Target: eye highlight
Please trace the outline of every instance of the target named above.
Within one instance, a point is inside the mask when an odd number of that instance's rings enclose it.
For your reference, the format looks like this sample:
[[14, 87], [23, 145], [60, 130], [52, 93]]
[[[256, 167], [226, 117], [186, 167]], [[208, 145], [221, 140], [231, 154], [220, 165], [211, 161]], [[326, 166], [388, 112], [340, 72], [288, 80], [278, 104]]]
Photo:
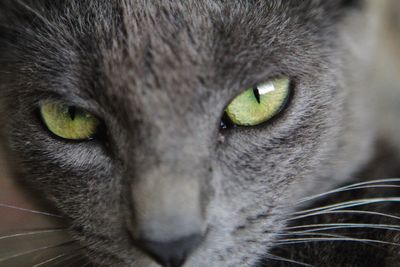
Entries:
[[252, 88], [249, 88], [238, 96], [227, 106], [222, 124], [222, 128], [229, 128], [229, 126], [241, 126], [245, 127], [256, 126], [266, 122], [270, 120], [281, 112], [287, 102], [290, 92], [290, 80], [286, 77], [258, 84]]
[[97, 133], [101, 123], [99, 119], [90, 113], [82, 109], [59, 102], [53, 101], [46, 101], [40, 104], [40, 112], [42, 120], [50, 132], [64, 139], [80, 141], [89, 140], [93, 138]]

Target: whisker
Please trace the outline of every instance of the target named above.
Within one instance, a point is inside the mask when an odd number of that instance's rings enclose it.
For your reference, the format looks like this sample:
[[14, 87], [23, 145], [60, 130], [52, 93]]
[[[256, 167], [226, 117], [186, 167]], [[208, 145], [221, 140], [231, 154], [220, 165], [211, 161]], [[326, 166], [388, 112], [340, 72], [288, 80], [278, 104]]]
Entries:
[[[82, 255], [78, 255], [80, 254], [76, 255], [76, 254], [74, 255], [73, 256], [73, 257], [66, 259], [59, 263], [63, 263], [63, 266], [65, 267], [76, 266], [76, 263], [82, 260], [83, 258], [84, 260], [84, 256]], [[58, 262], [57, 264], [54, 266], [58, 266]], [[66, 262], [69, 260], [70, 260], [70, 262]]]
[[22, 256], [23, 256], [37, 252], [43, 251], [49, 249], [61, 247], [69, 245], [78, 241], [68, 241], [57, 245], [51, 246], [47, 246], [30, 250], [12, 255], [8, 257], [2, 258], [0, 259], [0, 263], [8, 260]]
[[[90, 262], [87, 258], [87, 254], [86, 256], [83, 252], [84, 249], [90, 247], [88, 246], [93, 245], [96, 243], [94, 242], [89, 243], [91, 244], [86, 245], [72, 251], [76, 251], [72, 253], [67, 257], [58, 262], [57, 265], [62, 263], [64, 267], [75, 266], [76, 266], [77, 263], [83, 260], [87, 260], [89, 264]], [[71, 261], [68, 263], [69, 259]]]
[[320, 215], [333, 214], [354, 214], [371, 215], [375, 215], [390, 218], [398, 220], [400, 220], [400, 217], [388, 214], [381, 213], [377, 212], [368, 211], [356, 210], [327, 210], [329, 211], [324, 211], [298, 216], [289, 219], [286, 221], [291, 221], [306, 218]]
[[317, 229], [304, 230], [304, 232], [321, 231], [325, 228], [320, 228], [323, 227], [327, 227], [332, 230], [337, 229], [344, 229], [357, 228], [378, 229], [396, 231], [400, 231], [400, 226], [395, 225], [377, 224], [371, 224], [351, 223], [333, 223], [329, 224], [316, 224], [304, 225], [300, 226], [286, 227], [285, 230], [292, 230], [310, 228], [315, 228]]
[[[342, 192], [367, 188], [372, 188], [376, 186], [367, 187], [368, 185], [372, 185], [378, 183], [387, 183], [400, 182], [400, 178], [395, 178], [391, 179], [386, 179], [376, 180], [358, 183], [342, 187], [323, 193], [308, 197], [304, 198], [295, 204], [297, 205], [302, 203], [329, 195], [337, 193]], [[392, 187], [398, 187], [395, 185], [388, 185]]]
[[[84, 252], [86, 253], [77, 254], [75, 258], [72, 258], [71, 262], [68, 263], [68, 265], [63, 265], [63, 267], [76, 266], [78, 265], [76, 264], [82, 261], [88, 262], [83, 266], [85, 266], [91, 264], [91, 261], [89, 259], [89, 255], [95, 256], [92, 252], [88, 251]], [[77, 251], [82, 251], [86, 248], [91, 247], [89, 246], [94, 245], [98, 242], [96, 240], [95, 242], [91, 242], [84, 246], [80, 247]], [[66, 262], [64, 261], [63, 261], [64, 263]]]
[[8, 239], [10, 238], [26, 236], [35, 235], [43, 234], [48, 233], [52, 233], [66, 231], [68, 230], [65, 228], [62, 229], [58, 229], [42, 230], [29, 232], [13, 234], [12, 235], [0, 236], [0, 240]]
[[[400, 188], [400, 185], [395, 185], [391, 184], [387, 185], [383, 184], [385, 185], [376, 184], [378, 185], [370, 185], [354, 187], [350, 188], [353, 190], [365, 189], [378, 188]], [[340, 191], [343, 192], [347, 192], [345, 191]]]
[[383, 244], [385, 245], [400, 246], [400, 244], [385, 241], [369, 239], [364, 239], [345, 237], [347, 238], [300, 238], [286, 239], [282, 240], [279, 242], [277, 242], [277, 245], [286, 245], [303, 243], [322, 242], [349, 242], [370, 243]]
[[64, 254], [61, 254], [57, 256], [42, 262], [38, 264], [33, 265], [32, 267], [39, 267], [51, 262], [55, 262], [54, 261], [67, 255], [69, 254], [66, 253], [62, 253]]
[[34, 267], [38, 267], [46, 264], [50, 262], [53, 262], [52, 265], [55, 266], [59, 264], [64, 263], [69, 260], [74, 258], [75, 257], [79, 257], [82, 255], [81, 252], [84, 248], [85, 247], [81, 247], [68, 252], [66, 252], [55, 257], [45, 261], [39, 264], [32, 266]]
[[53, 25], [47, 19], [36, 10], [34, 9], [30, 6], [21, 0], [16, 0], [17, 3], [28, 11], [35, 15], [38, 18], [43, 22], [47, 24], [48, 25]]
[[[79, 252], [77, 252], [67, 257], [59, 262], [55, 263], [55, 266], [59, 266], [57, 265], [62, 264], [64, 265], [61, 265], [65, 267], [76, 266], [76, 263], [80, 261], [86, 257]], [[68, 262], [69, 261], [71, 262]]]
[[84, 259], [85, 259], [85, 256], [81, 255], [78, 254], [77, 256], [76, 254], [72, 257], [67, 259], [62, 261], [62, 262], [56, 264], [55, 266], [58, 266], [60, 264], [64, 264], [61, 266], [66, 267], [77, 266], [77, 262], [78, 263]]
[[294, 236], [292, 235], [299, 236], [313, 236], [330, 237], [340, 238], [344, 238], [347, 236], [333, 234], [321, 233], [316, 233], [305, 231], [300, 231], [298, 232], [290, 232], [278, 234], [278, 235], [283, 236]]
[[54, 214], [46, 212], [38, 211], [25, 208], [23, 208], [11, 205], [0, 203], [0, 207], [5, 208], [14, 209], [20, 211], [27, 212], [35, 214], [43, 215], [48, 216], [59, 218], [64, 218], [60, 215]]
[[285, 258], [268, 253], [268, 255], [267, 253], [268, 259], [277, 261], [281, 261], [295, 264], [302, 266], [311, 267], [315, 267], [312, 265], [301, 262], [290, 259]]
[[362, 199], [345, 202], [334, 204], [329, 205], [325, 206], [297, 212], [294, 212], [293, 215], [300, 215], [325, 210], [330, 211], [343, 208], [348, 208], [367, 205], [374, 204], [378, 203], [393, 202], [395, 203], [400, 202], [400, 198], [372, 198], [370, 199]]

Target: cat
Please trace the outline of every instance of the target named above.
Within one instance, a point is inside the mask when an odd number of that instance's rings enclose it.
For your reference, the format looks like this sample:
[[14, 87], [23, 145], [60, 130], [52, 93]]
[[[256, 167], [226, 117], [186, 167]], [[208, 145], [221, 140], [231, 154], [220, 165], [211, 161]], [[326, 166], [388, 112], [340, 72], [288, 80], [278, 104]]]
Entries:
[[[396, 224], [395, 217], [378, 217], [370, 213], [330, 214], [326, 207], [313, 216], [313, 208], [360, 199], [370, 199], [368, 185], [382, 185], [382, 189], [399, 181], [389, 180], [368, 183], [368, 179], [396, 176], [400, 171], [389, 172], [388, 160], [379, 165], [383, 172], [374, 177], [372, 171], [362, 172], [369, 166], [375, 166], [374, 154], [391, 144], [382, 145], [370, 119], [373, 112], [362, 80], [366, 75], [373, 31], [368, 14], [368, 5], [365, 1], [321, 0], [254, 0], [225, 1], [221, 0], [155, 1], [125, 0], [111, 1], [93, 0], [2, 0], [0, 4], [0, 102], [2, 122], [2, 134], [5, 138], [10, 163], [23, 184], [45, 197], [62, 215], [76, 241], [83, 247], [93, 266], [167, 267], [246, 266], [362, 266], [386, 263], [394, 266], [400, 257], [394, 245], [400, 237], [394, 230], [382, 233], [378, 228], [366, 233], [367, 238], [351, 236], [357, 229], [348, 232], [354, 242], [344, 242], [346, 227], [335, 232], [304, 232], [313, 224], [317, 226], [345, 222], [367, 224]], [[250, 127], [238, 125], [227, 118], [227, 108], [244, 90], [279, 78], [288, 80], [290, 94], [271, 120]], [[46, 121], [53, 112], [65, 106], [53, 103], [64, 103], [72, 122], [78, 109], [86, 127], [66, 134]], [[385, 192], [380, 198], [388, 205], [380, 211], [396, 215], [396, 210]], [[88, 118], [97, 122], [95, 135], [78, 135], [77, 131], [91, 130]], [[358, 187], [329, 192], [351, 182], [363, 183]], [[309, 238], [337, 238], [329, 242], [311, 242]], [[385, 245], [372, 246], [366, 239], [386, 241]], [[309, 227], [295, 228], [299, 220]], [[399, 196], [395, 186], [389, 192]]]

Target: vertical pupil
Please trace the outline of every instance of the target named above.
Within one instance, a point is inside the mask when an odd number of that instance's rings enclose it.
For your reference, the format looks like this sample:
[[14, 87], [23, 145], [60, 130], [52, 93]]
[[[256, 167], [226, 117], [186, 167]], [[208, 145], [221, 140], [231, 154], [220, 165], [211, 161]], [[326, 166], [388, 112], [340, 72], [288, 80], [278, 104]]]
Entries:
[[71, 120], [74, 120], [76, 115], [76, 108], [74, 107], [68, 107], [68, 112], [70, 116]]
[[257, 86], [254, 86], [253, 88], [253, 92], [256, 99], [259, 104], [260, 104], [260, 94], [258, 89]]

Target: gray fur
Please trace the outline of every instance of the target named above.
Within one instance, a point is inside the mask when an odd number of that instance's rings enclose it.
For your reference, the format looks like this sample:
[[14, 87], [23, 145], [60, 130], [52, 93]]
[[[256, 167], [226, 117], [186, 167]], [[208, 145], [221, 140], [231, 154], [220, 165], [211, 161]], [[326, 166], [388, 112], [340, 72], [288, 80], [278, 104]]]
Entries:
[[[146, 238], [158, 241], [170, 241], [195, 232], [207, 232], [206, 238], [187, 260], [186, 267], [227, 266], [252, 266], [272, 248], [294, 203], [303, 197], [327, 190], [346, 180], [366, 163], [370, 156], [374, 134], [369, 125], [364, 95], [353, 75], [363, 57], [355, 57], [352, 50], [356, 37], [351, 36], [359, 23], [365, 24], [361, 12], [348, 1], [330, 0], [213, 1], [209, 0], [171, 1], [148, 1], [130, 0], [108, 1], [48, 1], [44, 0], [24, 1], [3, 0], [0, 4], [0, 98], [2, 105], [3, 131], [8, 141], [10, 153], [19, 166], [18, 171], [26, 184], [38, 189], [69, 219], [72, 234], [84, 245], [89, 245], [93, 262], [110, 266], [158, 266], [132, 243], [132, 238]], [[288, 108], [274, 122], [258, 127], [221, 131], [219, 125], [224, 108], [232, 98], [249, 86], [282, 75], [290, 76], [294, 85], [294, 94]], [[39, 102], [47, 98], [64, 100], [89, 110], [104, 120], [107, 131], [102, 138], [89, 142], [72, 142], [56, 139], [46, 131], [35, 114]]]

